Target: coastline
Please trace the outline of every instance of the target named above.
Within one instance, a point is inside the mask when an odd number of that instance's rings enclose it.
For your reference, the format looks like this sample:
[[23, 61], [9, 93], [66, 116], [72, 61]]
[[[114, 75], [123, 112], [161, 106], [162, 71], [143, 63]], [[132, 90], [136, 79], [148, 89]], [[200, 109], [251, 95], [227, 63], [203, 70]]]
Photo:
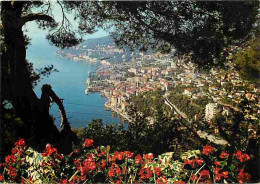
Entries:
[[131, 120], [131, 118], [126, 114], [120, 111], [116, 108], [115, 107], [111, 107], [109, 104], [109, 102], [106, 102], [104, 105], [105, 107], [111, 111], [115, 112], [126, 120], [128, 121], [128, 124]]

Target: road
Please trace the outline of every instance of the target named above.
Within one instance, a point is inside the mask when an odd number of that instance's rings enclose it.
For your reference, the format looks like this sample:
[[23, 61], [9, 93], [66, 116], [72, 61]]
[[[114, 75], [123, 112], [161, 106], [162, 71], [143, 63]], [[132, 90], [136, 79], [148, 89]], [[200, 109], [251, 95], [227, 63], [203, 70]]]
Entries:
[[[200, 131], [196, 131], [197, 134], [200, 138], [209, 140], [209, 141], [214, 143], [218, 145], [227, 145], [228, 143], [227, 141], [218, 137], [214, 135], [208, 134], [207, 132], [199, 130]], [[189, 124], [187, 125], [183, 125], [187, 127], [192, 124], [192, 120], [189, 120], [186, 114], [180, 111], [175, 105], [171, 103], [167, 97], [168, 96], [166, 93], [164, 96], [163, 94], [164, 101], [165, 99], [165, 104], [166, 104], [179, 115]], [[192, 129], [191, 127], [190, 129]]]

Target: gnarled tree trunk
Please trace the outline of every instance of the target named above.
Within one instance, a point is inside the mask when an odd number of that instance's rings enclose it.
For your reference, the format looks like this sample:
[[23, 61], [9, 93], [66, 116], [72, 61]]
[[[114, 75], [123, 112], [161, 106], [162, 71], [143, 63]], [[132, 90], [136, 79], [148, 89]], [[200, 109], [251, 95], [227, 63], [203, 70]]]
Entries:
[[[4, 51], [2, 54], [2, 71], [5, 70], [5, 75], [2, 79], [2, 93], [3, 97], [11, 101], [16, 114], [25, 124], [24, 133], [24, 137], [28, 142], [29, 145], [37, 149], [42, 149], [47, 143], [51, 143], [64, 152], [69, 152], [71, 148], [71, 138], [68, 138], [67, 142], [60, 141], [64, 138], [65, 134], [71, 136], [75, 137], [68, 123], [66, 125], [60, 133], [54, 124], [53, 120], [49, 114], [50, 98], [54, 98], [48, 92], [44, 94], [38, 99], [31, 84], [30, 73], [27, 68], [26, 57], [26, 47], [25, 38], [23, 34], [22, 27], [27, 21], [38, 20], [44, 20], [48, 21], [52, 19], [47, 16], [39, 16], [39, 14], [33, 17], [33, 16], [22, 17], [22, 9], [25, 2], [13, 2], [8, 1], [1, 3], [1, 18], [2, 22], [5, 47]], [[65, 149], [61, 143], [67, 144], [70, 148]], [[53, 95], [55, 93], [51, 90]], [[49, 86], [48, 89], [52, 89]], [[66, 143], [70, 142], [70, 144]]]

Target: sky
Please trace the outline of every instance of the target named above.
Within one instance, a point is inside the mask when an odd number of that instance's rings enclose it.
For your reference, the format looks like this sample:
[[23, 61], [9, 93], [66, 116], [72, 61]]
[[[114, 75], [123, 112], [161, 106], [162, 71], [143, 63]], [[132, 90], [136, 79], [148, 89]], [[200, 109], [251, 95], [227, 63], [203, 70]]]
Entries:
[[[32, 43], [45, 44], [49, 42], [47, 41], [46, 40], [46, 36], [48, 32], [49, 31], [45, 30], [39, 29], [35, 21], [31, 21], [31, 22], [26, 23], [23, 29], [26, 30], [26, 35], [33, 40], [31, 40]], [[56, 22], [61, 22], [62, 18], [61, 8], [56, 4], [55, 5], [55, 1], [51, 1], [53, 9], [52, 12], [54, 18]], [[97, 38], [107, 36], [109, 35], [109, 33], [101, 29], [98, 29], [98, 31], [92, 34], [87, 34], [83, 35], [83, 39], [85, 40], [91, 38]], [[77, 25], [73, 19], [72, 15], [70, 15], [68, 14], [67, 18], [68, 18], [74, 27], [77, 28]], [[34, 8], [33, 13], [38, 13], [41, 11], [37, 9], [35, 9]]]

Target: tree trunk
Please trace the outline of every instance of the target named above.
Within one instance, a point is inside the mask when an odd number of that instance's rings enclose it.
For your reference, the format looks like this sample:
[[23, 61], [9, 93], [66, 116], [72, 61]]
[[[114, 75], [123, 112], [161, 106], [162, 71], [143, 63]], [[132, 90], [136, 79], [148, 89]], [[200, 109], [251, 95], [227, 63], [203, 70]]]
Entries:
[[[33, 90], [30, 77], [30, 73], [27, 68], [26, 57], [25, 37], [23, 36], [22, 26], [19, 22], [21, 19], [22, 9], [25, 2], [12, 2], [8, 1], [6, 2], [2, 2], [1, 11], [1, 17], [3, 28], [5, 47], [2, 58], [2, 66], [5, 66], [6, 70], [6, 75], [3, 80], [3, 87], [6, 98], [11, 101], [16, 114], [25, 124], [24, 133], [23, 137], [27, 140], [28, 144], [38, 150], [42, 149], [47, 143], [52, 143], [60, 150], [62, 146], [60, 143], [61, 135], [57, 128], [54, 124], [53, 120], [49, 114], [49, 107], [50, 101], [49, 97], [38, 99]], [[69, 149], [65, 152], [71, 151]]]

